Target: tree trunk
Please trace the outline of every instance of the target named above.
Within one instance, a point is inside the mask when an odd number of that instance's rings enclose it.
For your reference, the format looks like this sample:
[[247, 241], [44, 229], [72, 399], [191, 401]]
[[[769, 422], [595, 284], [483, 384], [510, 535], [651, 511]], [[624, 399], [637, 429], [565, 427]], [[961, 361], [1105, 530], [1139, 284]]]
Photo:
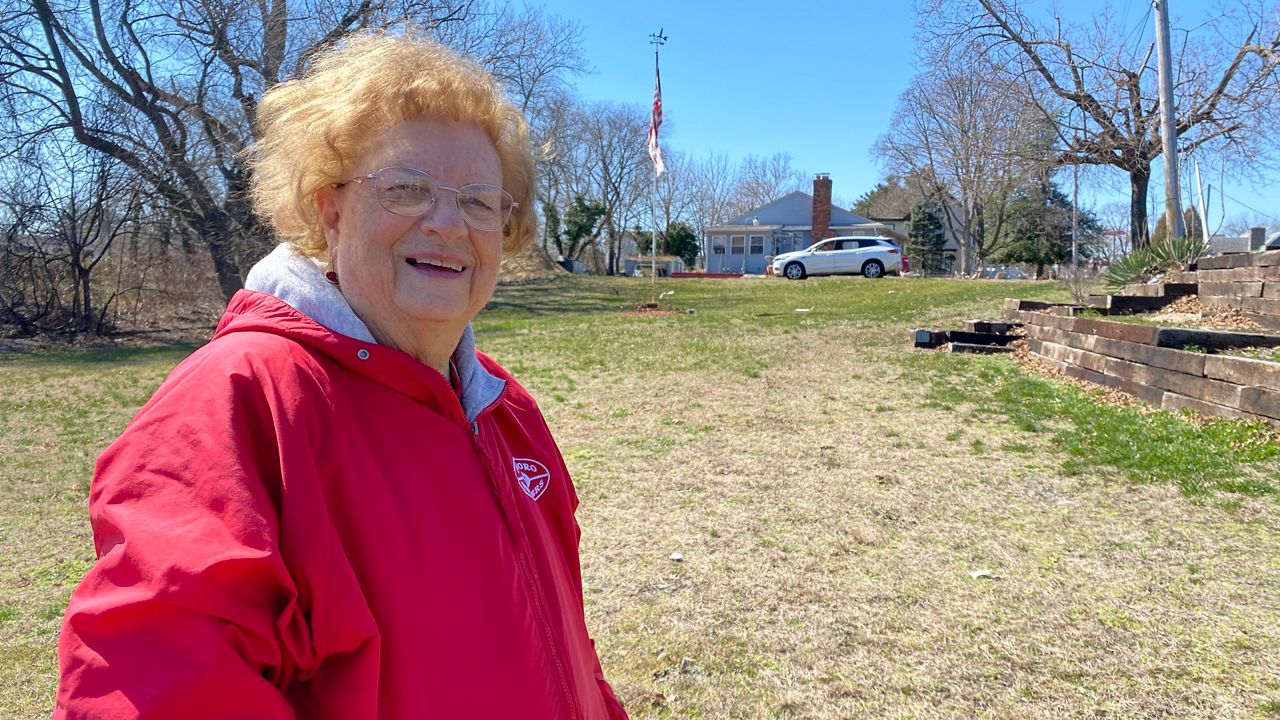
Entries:
[[77, 268], [76, 270], [81, 287], [81, 300], [80, 315], [77, 322], [81, 330], [96, 332], [95, 321], [91, 296], [90, 271], [86, 268]]
[[234, 244], [229, 227], [228, 220], [225, 216], [205, 222], [201, 235], [209, 250], [215, 272], [224, 300], [229, 302], [233, 295], [244, 286], [235, 258]]
[[220, 289], [224, 299], [229, 302], [233, 295], [244, 286], [238, 269], [230, 253], [230, 249], [211, 243], [209, 247]]
[[1150, 167], [1130, 171], [1131, 194], [1130, 213], [1130, 235], [1131, 249], [1136, 250], [1147, 245], [1149, 241], [1149, 236], [1147, 224], [1147, 209], [1148, 189], [1150, 177]]
[[617, 254], [616, 246], [612, 239], [612, 232], [608, 233], [606, 260], [606, 275], [612, 276], [616, 274], [617, 261], [616, 252]]
[[82, 275], [82, 266], [80, 260], [80, 251], [74, 247], [69, 254], [68, 263], [70, 267], [72, 276], [72, 302], [71, 313], [75, 330], [82, 330], [84, 317], [81, 279]]

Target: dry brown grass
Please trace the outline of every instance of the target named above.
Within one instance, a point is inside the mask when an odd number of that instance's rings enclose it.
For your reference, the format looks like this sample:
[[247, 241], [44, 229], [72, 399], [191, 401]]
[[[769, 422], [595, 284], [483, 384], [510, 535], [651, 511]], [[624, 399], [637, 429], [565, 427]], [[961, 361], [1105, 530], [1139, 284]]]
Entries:
[[[1280, 716], [1280, 510], [1275, 494], [1183, 494], [1171, 483], [1137, 483], [1100, 466], [1078, 475], [1065, 475], [1050, 432], [1028, 433], [968, 408], [931, 402], [908, 341], [910, 327], [949, 327], [1000, 308], [986, 284], [942, 281], [837, 279], [806, 282], [706, 281], [664, 284], [693, 315], [624, 317], [649, 294], [648, 283], [579, 280], [504, 288], [479, 332], [482, 346], [514, 371], [540, 401], [564, 451], [581, 495], [582, 553], [588, 620], [608, 675], [634, 718], [1272, 718]], [[93, 458], [179, 357], [178, 352], [130, 362], [0, 362], [0, 459], [7, 463], [0, 494], [0, 717], [47, 718], [53, 687], [53, 641], [62, 604], [91, 553], [82, 493]]]
[[1280, 643], [1280, 510], [1273, 499], [1190, 500], [1168, 485], [1132, 485], [1101, 472], [1065, 478], [1042, 452], [1004, 451], [1002, 445], [1046, 442], [998, 424], [976, 424], [959, 412], [922, 408], [923, 392], [900, 374], [889, 352], [857, 349], [868, 339], [848, 327], [805, 332], [778, 348], [776, 338], [762, 339], [759, 353], [782, 353], [778, 365], [753, 379], [690, 373], [661, 380], [673, 392], [654, 393], [654, 376], [578, 378], [574, 395], [591, 401], [549, 409], [582, 493], [583, 554], [589, 618], [608, 672], [634, 718], [859, 718], [1264, 717], [1280, 693], [1277, 654]]

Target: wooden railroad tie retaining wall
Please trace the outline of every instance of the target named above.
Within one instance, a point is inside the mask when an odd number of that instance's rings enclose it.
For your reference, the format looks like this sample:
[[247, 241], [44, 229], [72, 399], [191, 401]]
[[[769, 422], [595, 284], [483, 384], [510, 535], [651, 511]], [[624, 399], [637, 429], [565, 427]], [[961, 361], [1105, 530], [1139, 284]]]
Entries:
[[1169, 276], [1170, 281], [1182, 283], [1190, 281], [1188, 276], [1193, 275], [1198, 286], [1197, 295], [1205, 305], [1232, 307], [1257, 315], [1280, 316], [1280, 250], [1263, 252], [1230, 254], [1200, 259], [1197, 263], [1195, 273], [1174, 273]]
[[1280, 335], [1271, 335], [1157, 327], [1055, 314], [1052, 307], [1015, 300], [1005, 300], [1005, 318], [1025, 325], [1029, 352], [1076, 378], [1124, 391], [1155, 406], [1173, 410], [1187, 408], [1215, 417], [1261, 419], [1280, 426], [1280, 363], [1244, 357], [1193, 352], [1179, 348], [1191, 345], [1216, 349], [1239, 347], [1280, 347]]

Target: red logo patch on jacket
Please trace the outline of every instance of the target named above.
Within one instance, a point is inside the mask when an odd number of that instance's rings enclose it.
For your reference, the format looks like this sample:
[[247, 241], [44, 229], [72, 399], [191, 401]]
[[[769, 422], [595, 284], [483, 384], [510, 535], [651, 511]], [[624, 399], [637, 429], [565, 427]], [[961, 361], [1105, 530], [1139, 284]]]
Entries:
[[536, 460], [528, 458], [513, 458], [513, 465], [517, 481], [524, 493], [535, 501], [539, 499], [548, 487], [550, 479], [550, 473], [546, 466]]

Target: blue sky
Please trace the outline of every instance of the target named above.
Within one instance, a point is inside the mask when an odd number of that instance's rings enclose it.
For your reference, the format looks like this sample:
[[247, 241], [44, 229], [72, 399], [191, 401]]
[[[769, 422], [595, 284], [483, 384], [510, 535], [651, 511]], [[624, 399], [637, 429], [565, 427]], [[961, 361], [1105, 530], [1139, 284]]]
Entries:
[[[551, 0], [542, 6], [549, 12], [578, 22], [583, 29], [585, 55], [597, 72], [577, 79], [578, 92], [586, 99], [631, 103], [647, 107], [653, 92], [653, 53], [648, 36], [662, 28], [669, 40], [661, 50], [664, 121], [661, 138], [664, 147], [699, 157], [718, 152], [736, 161], [750, 154], [766, 156], [782, 151], [791, 155], [793, 166], [808, 173], [830, 172], [836, 198], [850, 203], [882, 179], [880, 163], [871, 155], [871, 146], [888, 127], [897, 99], [915, 72], [914, 11], [910, 0], [881, 0], [877, 2], [768, 2], [745, 0], [732, 4], [656, 0], [640, 3], [601, 0]], [[1227, 182], [1226, 216], [1256, 214], [1250, 207], [1280, 223], [1280, 178], [1272, 177], [1270, 187], [1251, 188]], [[1151, 34], [1149, 0], [1112, 0], [1113, 20]], [[1169, 0], [1175, 28], [1191, 26], [1209, 16], [1213, 0]], [[1081, 196], [1082, 206], [1127, 201], [1126, 179], [1117, 171], [1112, 174], [1116, 189], [1091, 189]], [[1084, 21], [1105, 4], [1094, 0], [1075, 0], [1066, 11]], [[1051, 16], [1052, 3], [1027, 1], [1027, 7]], [[1150, 193], [1163, 198], [1163, 181], [1157, 176]], [[1058, 180], [1069, 188], [1070, 174], [1064, 172]], [[1219, 202], [1213, 201], [1210, 214], [1211, 228]]]

